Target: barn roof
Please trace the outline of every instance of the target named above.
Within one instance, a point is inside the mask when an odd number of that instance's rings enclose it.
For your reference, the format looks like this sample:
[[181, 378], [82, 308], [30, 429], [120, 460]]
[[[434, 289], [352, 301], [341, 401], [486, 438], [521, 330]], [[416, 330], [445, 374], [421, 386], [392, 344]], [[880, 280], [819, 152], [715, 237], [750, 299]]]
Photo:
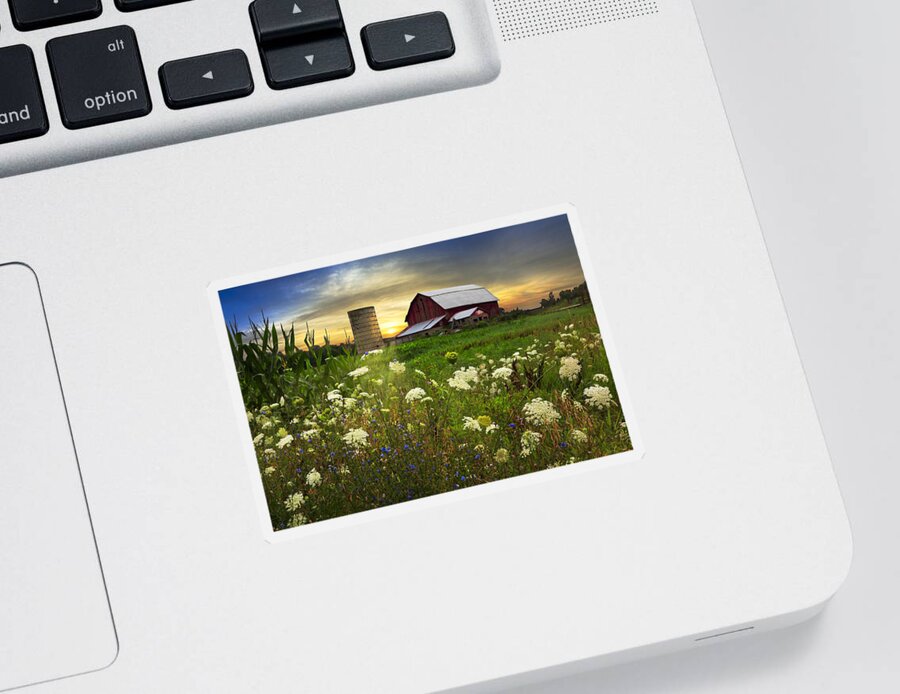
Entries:
[[[453, 314], [450, 318], [451, 321], [462, 320], [470, 317], [478, 311], [480, 311], [479, 307], [475, 306], [458, 312]], [[481, 314], [484, 314], [483, 310]]]
[[449, 310], [458, 307], [487, 302], [498, 302], [498, 298], [485, 288], [478, 285], [469, 284], [424, 292], [422, 294], [431, 298], [442, 308]]
[[428, 330], [434, 327], [442, 321], [444, 320], [445, 316], [440, 316], [409, 326], [395, 336], [397, 337], [407, 336]]

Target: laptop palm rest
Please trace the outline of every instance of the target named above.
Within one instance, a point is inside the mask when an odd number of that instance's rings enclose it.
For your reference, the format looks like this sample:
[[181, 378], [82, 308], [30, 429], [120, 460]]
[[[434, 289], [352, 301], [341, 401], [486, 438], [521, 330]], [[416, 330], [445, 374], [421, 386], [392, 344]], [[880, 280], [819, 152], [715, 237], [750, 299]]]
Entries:
[[117, 656], [118, 646], [65, 407], [36, 276], [26, 265], [0, 265], [0, 690], [92, 671], [108, 666]]

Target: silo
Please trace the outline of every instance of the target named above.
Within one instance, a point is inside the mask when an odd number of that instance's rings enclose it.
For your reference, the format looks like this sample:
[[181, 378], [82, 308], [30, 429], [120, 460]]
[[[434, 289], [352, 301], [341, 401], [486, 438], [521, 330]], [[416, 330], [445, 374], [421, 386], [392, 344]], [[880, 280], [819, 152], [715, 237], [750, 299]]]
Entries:
[[352, 310], [348, 312], [351, 328], [358, 353], [361, 354], [385, 347], [374, 306], [369, 306]]

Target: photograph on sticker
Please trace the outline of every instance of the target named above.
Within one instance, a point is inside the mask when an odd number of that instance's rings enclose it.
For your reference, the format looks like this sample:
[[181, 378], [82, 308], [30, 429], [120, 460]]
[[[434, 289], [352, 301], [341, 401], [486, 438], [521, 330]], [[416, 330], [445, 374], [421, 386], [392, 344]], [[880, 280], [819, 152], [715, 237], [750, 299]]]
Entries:
[[632, 450], [632, 443], [568, 216], [558, 215], [219, 290], [218, 295], [272, 526], [276, 531], [612, 455]]

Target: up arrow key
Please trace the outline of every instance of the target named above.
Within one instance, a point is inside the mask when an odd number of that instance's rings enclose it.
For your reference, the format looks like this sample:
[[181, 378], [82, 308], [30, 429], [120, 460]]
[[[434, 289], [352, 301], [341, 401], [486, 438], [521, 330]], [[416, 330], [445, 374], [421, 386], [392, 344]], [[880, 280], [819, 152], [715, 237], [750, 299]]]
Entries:
[[404, 34], [405, 42], [408, 43], [416, 38], [414, 35], [406, 34]]

